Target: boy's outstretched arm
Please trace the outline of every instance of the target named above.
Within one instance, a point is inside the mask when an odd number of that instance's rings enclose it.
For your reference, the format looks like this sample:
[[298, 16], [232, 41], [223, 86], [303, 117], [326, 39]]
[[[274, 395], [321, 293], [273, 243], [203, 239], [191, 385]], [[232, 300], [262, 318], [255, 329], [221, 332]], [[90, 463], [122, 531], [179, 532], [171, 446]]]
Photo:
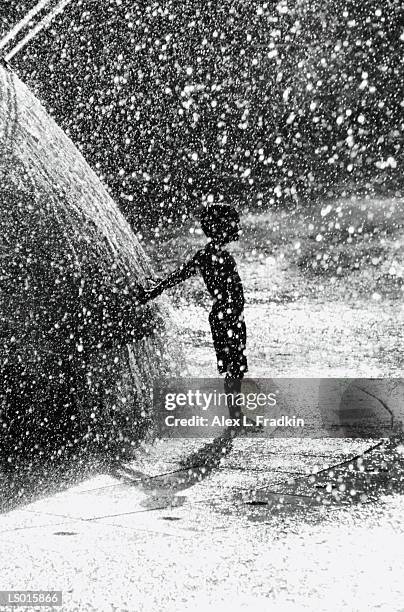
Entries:
[[164, 279], [159, 282], [151, 289], [143, 289], [139, 297], [140, 303], [145, 303], [157, 297], [164, 291], [184, 281], [189, 278], [197, 272], [197, 256], [194, 256], [193, 258], [181, 266]]

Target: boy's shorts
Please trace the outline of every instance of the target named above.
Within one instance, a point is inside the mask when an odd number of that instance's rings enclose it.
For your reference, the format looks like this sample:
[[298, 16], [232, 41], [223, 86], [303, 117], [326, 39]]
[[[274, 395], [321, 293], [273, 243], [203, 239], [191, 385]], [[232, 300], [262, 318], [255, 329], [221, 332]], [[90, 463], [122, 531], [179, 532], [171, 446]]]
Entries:
[[214, 346], [216, 354], [219, 373], [227, 373], [236, 378], [242, 378], [248, 369], [247, 359], [244, 353], [246, 346], [246, 328], [243, 314], [233, 317], [223, 318], [219, 318], [216, 312], [212, 311], [209, 316], [209, 321], [211, 329]]

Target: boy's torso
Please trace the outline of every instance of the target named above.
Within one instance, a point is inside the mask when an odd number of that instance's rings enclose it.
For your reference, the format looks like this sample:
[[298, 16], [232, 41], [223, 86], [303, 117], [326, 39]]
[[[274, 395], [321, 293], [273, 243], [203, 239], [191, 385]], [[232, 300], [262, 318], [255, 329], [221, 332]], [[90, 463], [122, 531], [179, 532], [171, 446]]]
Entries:
[[195, 262], [200, 271], [206, 286], [214, 302], [214, 306], [219, 307], [225, 307], [225, 310], [231, 309], [233, 314], [240, 314], [244, 307], [244, 297], [242, 284], [235, 261], [228, 251], [214, 246], [210, 243], [206, 248], [198, 252], [195, 257]]

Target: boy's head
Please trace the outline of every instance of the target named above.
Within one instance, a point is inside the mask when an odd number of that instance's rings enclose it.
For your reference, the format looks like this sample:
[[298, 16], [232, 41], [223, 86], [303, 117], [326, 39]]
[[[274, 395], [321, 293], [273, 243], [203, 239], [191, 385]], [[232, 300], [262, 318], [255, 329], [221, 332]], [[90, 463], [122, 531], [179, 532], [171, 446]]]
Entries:
[[208, 204], [204, 209], [200, 217], [202, 229], [206, 236], [214, 242], [219, 242], [223, 244], [238, 239], [240, 234], [240, 216], [234, 207], [226, 204]]

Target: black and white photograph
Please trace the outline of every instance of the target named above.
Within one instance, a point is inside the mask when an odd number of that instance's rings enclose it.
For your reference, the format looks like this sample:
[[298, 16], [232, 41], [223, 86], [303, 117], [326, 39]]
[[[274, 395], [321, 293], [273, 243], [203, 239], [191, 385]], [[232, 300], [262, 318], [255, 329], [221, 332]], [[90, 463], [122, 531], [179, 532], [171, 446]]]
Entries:
[[404, 137], [404, 8], [401, 0], [109, 0], [0, 0], [0, 610], [82, 612], [313, 612], [403, 612], [404, 608]]

